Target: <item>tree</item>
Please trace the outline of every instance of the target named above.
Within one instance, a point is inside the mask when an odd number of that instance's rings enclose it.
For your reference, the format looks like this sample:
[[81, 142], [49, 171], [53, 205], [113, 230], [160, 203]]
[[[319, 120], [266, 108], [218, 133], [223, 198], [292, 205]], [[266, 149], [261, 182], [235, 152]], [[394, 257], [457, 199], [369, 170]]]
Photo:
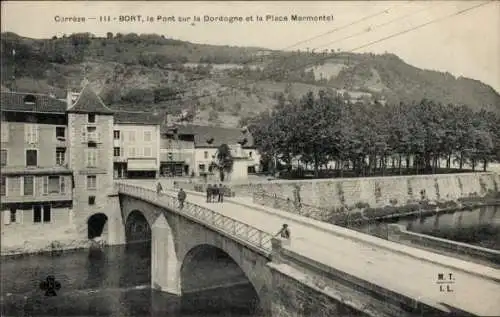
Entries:
[[234, 159], [231, 153], [230, 147], [226, 144], [221, 144], [217, 150], [215, 157], [215, 164], [211, 165], [211, 166], [219, 171], [220, 181], [222, 182], [226, 179], [226, 175], [231, 173], [233, 169]]

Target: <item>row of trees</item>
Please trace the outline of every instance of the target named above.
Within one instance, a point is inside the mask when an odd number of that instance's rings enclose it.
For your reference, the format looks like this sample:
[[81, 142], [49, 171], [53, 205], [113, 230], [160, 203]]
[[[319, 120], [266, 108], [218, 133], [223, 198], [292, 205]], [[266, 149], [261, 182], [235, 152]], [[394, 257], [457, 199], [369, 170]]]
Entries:
[[[401, 174], [403, 166], [413, 169], [415, 173], [435, 172], [440, 160], [445, 159], [449, 168], [452, 161], [458, 161], [461, 169], [466, 162], [472, 164], [473, 168], [481, 162], [486, 169], [487, 162], [500, 159], [500, 116], [485, 111], [474, 112], [466, 106], [444, 105], [425, 99], [418, 103], [400, 104], [396, 106], [376, 104], [368, 105], [360, 103], [352, 104], [342, 98], [328, 92], [320, 91], [317, 97], [310, 92], [298, 100], [285, 101], [282, 97], [274, 110], [259, 114], [248, 122], [248, 127], [253, 134], [257, 145], [263, 156], [272, 161], [281, 162], [291, 169], [293, 159], [298, 159], [303, 163], [313, 165], [316, 177], [321, 168], [331, 161], [337, 162], [336, 166], [342, 166], [340, 174], [346, 166], [356, 175], [371, 175], [377, 170], [385, 171], [391, 159]], [[412, 157], [413, 164], [409, 164]]]

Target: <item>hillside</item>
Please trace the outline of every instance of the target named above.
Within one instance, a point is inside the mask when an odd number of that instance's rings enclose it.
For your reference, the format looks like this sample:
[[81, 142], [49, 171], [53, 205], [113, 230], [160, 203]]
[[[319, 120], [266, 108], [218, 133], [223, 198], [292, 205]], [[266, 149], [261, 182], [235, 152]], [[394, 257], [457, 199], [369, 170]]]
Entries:
[[464, 78], [455, 78], [451, 74], [419, 69], [407, 64], [395, 55], [356, 54], [339, 52], [321, 53], [295, 52], [277, 52], [259, 48], [248, 48], [194, 44], [157, 35], [117, 34], [108, 33], [107, 38], [98, 38], [86, 33], [41, 40], [25, 38], [12, 33], [2, 33], [1, 43], [2, 55], [2, 89], [51, 93], [63, 98], [67, 87], [78, 87], [85, 76], [107, 104], [134, 110], [139, 109], [160, 110], [176, 115], [186, 109], [195, 123], [232, 126], [238, 125], [239, 120], [274, 106], [282, 93], [287, 98], [299, 97], [310, 90], [332, 89], [345, 95], [354, 102], [372, 103], [376, 101], [394, 103], [408, 103], [426, 98], [443, 103], [464, 104], [476, 110], [483, 109], [500, 113], [500, 96], [489, 86], [475, 80]]

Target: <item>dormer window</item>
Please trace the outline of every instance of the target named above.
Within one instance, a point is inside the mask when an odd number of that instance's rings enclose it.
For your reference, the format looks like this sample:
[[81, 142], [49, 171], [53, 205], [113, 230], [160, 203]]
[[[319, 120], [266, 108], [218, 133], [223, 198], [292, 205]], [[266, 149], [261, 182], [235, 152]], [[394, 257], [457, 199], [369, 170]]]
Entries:
[[95, 123], [96, 121], [96, 115], [92, 113], [91, 113], [89, 114], [88, 115], [88, 123]]
[[26, 95], [23, 100], [25, 104], [35, 104], [36, 101], [36, 97], [34, 95], [28, 94], [30, 95]]
[[209, 138], [208, 140], [207, 138], [207, 143], [210, 144], [212, 144], [214, 140], [214, 138]]

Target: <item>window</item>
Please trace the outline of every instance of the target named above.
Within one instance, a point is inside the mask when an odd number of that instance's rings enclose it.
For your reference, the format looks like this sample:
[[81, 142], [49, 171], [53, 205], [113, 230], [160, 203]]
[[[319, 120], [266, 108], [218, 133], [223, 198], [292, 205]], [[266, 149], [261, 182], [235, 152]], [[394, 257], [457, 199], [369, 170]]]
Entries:
[[1, 196], [6, 196], [7, 190], [7, 180], [5, 176], [1, 176], [1, 180], [0, 189]]
[[120, 138], [120, 131], [118, 130], [114, 130], [113, 132], [114, 138], [115, 140], [119, 140]]
[[65, 127], [56, 127], [56, 138], [59, 139], [65, 139]]
[[97, 176], [95, 175], [88, 175], [87, 178], [87, 189], [90, 190], [95, 190], [97, 187]]
[[10, 208], [10, 222], [12, 223], [16, 223], [17, 221], [17, 210], [14, 208]]
[[114, 155], [115, 157], [119, 157], [120, 155], [120, 147], [114, 147]]
[[25, 124], [25, 143], [33, 144], [38, 143], [38, 126], [35, 124]]
[[6, 149], [2, 149], [1, 152], [1, 166], [5, 166], [7, 165], [7, 161], [8, 153]]
[[151, 142], [152, 136], [152, 132], [150, 131], [144, 131], [144, 141], [147, 142]]
[[26, 166], [37, 166], [37, 150], [33, 149], [27, 149], [26, 152]]
[[97, 128], [95, 127], [87, 127], [88, 141], [89, 142], [98, 142], [98, 135]]
[[49, 205], [44, 205], [43, 208], [43, 222], [50, 222], [51, 220], [51, 206]]
[[91, 205], [95, 205], [95, 203], [96, 197], [94, 196], [89, 196], [88, 199], [88, 204]]
[[135, 149], [134, 147], [130, 147], [128, 150], [128, 156], [130, 157], [134, 157], [135, 155]]
[[96, 115], [94, 114], [88, 114], [88, 123], [95, 123], [96, 121]]
[[208, 159], [208, 151], [204, 151], [204, 158], [207, 159]]
[[66, 149], [64, 148], [59, 147], [57, 148], [56, 149], [56, 165], [63, 166], [65, 163], [65, 155]]
[[252, 158], [252, 154], [253, 154], [251, 150], [249, 153], [249, 157]]
[[129, 131], [129, 142], [135, 142], [135, 132], [133, 131]]
[[23, 179], [23, 195], [26, 196], [33, 196], [34, 194], [34, 176], [24, 176]]
[[200, 164], [199, 166], [199, 170], [200, 172], [204, 172], [205, 170], [205, 164]]
[[144, 150], [144, 157], [151, 157], [152, 155], [152, 148], [150, 147], [145, 147]]
[[87, 149], [87, 167], [97, 167], [97, 150], [95, 149]]
[[169, 152], [168, 153], [168, 160], [171, 160], [169, 161], [173, 160], [173, 153]]
[[33, 222], [38, 223], [42, 222], [42, 207], [38, 205], [34, 206], [33, 207]]
[[48, 176], [48, 193], [51, 194], [56, 194], [60, 192], [60, 177], [58, 176]]

